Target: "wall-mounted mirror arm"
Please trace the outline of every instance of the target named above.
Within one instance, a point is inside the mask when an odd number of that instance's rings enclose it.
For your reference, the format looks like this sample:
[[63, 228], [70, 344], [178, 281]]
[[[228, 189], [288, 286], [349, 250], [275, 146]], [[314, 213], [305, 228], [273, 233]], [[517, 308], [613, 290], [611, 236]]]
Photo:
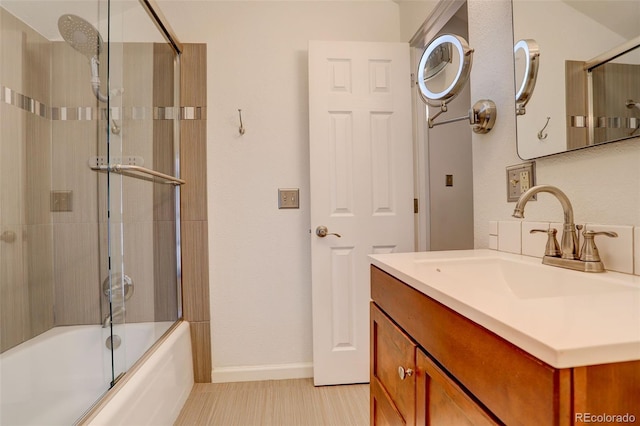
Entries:
[[[427, 118], [429, 128], [433, 128], [435, 126], [440, 124], [444, 124], [451, 121], [447, 120], [446, 122], [434, 123], [434, 120], [439, 116], [444, 113], [448, 111], [447, 107], [446, 102], [443, 101], [440, 108], [440, 111], [436, 112], [433, 116]], [[458, 119], [453, 119], [456, 120]]]
[[471, 109], [469, 109], [468, 115], [449, 119], [435, 123], [432, 121], [438, 116], [444, 112], [446, 112], [446, 105], [443, 105], [443, 109], [428, 119], [428, 125], [430, 129], [436, 126], [466, 120], [473, 126], [472, 129], [475, 133], [487, 133], [492, 129], [495, 122], [497, 110], [494, 102], [486, 98], [475, 103]]
[[429, 118], [428, 123], [429, 128], [432, 128], [436, 126], [457, 122], [469, 119], [471, 122], [471, 117], [470, 115], [466, 116], [463, 116], [449, 119], [435, 123], [432, 121], [443, 111], [441, 111], [431, 118]]

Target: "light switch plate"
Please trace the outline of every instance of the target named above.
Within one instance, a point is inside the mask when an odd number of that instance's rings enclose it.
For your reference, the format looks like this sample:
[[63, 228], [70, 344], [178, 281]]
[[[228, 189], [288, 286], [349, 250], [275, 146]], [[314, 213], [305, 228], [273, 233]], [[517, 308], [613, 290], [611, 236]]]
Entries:
[[287, 189], [280, 188], [278, 191], [278, 209], [299, 209], [299, 189]]
[[[521, 194], [530, 188], [535, 185], [535, 162], [530, 162], [506, 167], [507, 189], [507, 202], [517, 202]], [[534, 196], [534, 200], [538, 197]]]

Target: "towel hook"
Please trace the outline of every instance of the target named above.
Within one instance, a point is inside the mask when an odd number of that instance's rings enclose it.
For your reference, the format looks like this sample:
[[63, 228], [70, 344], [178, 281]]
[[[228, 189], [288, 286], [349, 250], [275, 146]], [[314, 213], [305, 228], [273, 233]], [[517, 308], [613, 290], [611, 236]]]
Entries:
[[547, 117], [547, 120], [543, 128], [538, 132], [537, 136], [539, 140], [543, 140], [547, 138], [548, 134], [546, 133], [543, 134], [544, 131], [547, 127], [549, 123], [550, 119], [550, 117]]
[[238, 109], [240, 125], [239, 128], [239, 133], [240, 135], [244, 135], [245, 133], [245, 129], [243, 125], [241, 111], [241, 109]]

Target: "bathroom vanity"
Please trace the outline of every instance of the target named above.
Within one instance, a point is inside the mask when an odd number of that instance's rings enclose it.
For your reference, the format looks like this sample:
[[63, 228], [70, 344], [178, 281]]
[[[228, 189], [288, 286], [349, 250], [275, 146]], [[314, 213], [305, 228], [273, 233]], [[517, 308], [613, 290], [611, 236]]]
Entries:
[[588, 274], [540, 265], [537, 259], [486, 250], [371, 255], [371, 424], [436, 424], [477, 425], [506, 424], [555, 425], [640, 420], [640, 277], [621, 274]]

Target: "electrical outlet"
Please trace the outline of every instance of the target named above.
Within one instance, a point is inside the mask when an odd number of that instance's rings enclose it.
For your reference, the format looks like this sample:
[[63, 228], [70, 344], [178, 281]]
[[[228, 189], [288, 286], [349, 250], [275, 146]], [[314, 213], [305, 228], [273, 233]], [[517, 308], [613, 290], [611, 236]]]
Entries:
[[520, 172], [520, 188], [521, 192], [524, 192], [530, 188], [530, 178], [528, 169]]
[[[507, 202], [516, 202], [522, 193], [526, 191], [530, 188], [535, 185], [535, 163], [529, 162], [507, 167]], [[535, 195], [532, 199], [536, 199]]]
[[299, 209], [299, 189], [279, 189], [278, 192], [279, 196], [278, 201], [278, 209]]

